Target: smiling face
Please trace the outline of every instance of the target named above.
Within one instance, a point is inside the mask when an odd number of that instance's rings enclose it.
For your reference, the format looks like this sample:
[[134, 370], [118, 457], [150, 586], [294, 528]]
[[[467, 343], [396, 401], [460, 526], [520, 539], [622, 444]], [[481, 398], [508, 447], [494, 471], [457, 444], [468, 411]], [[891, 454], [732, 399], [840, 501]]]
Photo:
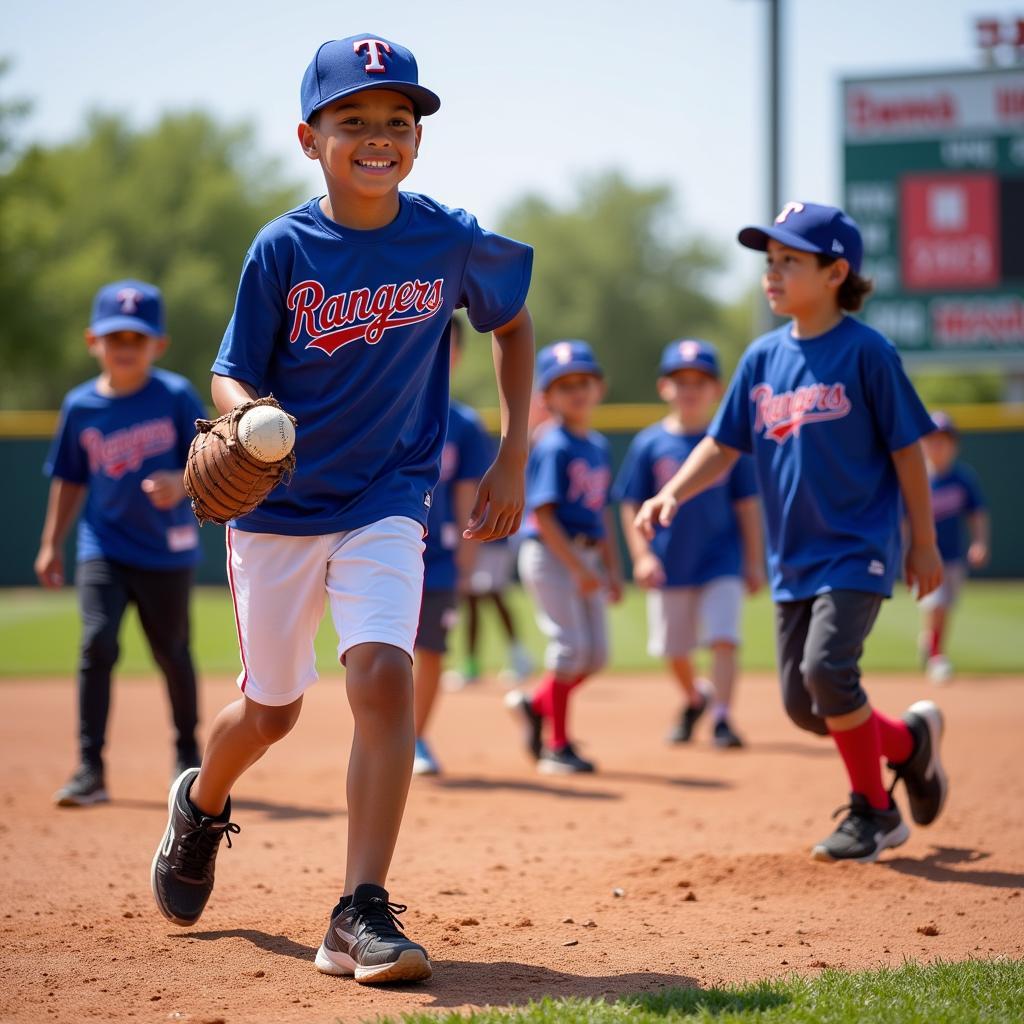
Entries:
[[313, 118], [313, 124], [301, 123], [298, 130], [299, 139], [306, 156], [320, 162], [330, 196], [340, 197], [350, 202], [370, 202], [395, 196], [400, 182], [411, 172], [421, 139], [421, 126], [417, 124], [413, 102], [401, 93], [384, 89], [366, 89], [325, 106]]
[[605, 388], [603, 379], [588, 373], [570, 373], [556, 379], [544, 392], [544, 402], [551, 413], [559, 417], [569, 426], [582, 428], [588, 426], [593, 410], [601, 401]]
[[721, 385], [717, 379], [700, 370], [692, 369], [681, 369], [658, 379], [658, 395], [670, 406], [685, 426], [704, 426], [710, 421], [714, 405], [721, 395]]
[[766, 266], [762, 279], [762, 287], [773, 314], [797, 319], [809, 315], [820, 314], [831, 309], [838, 311], [837, 292], [850, 269], [846, 259], [839, 259], [824, 267], [820, 266], [816, 254], [788, 247], [770, 238], [767, 249]]
[[135, 331], [120, 331], [98, 336], [87, 330], [86, 339], [90, 352], [98, 361], [103, 377], [116, 390], [132, 390], [142, 385], [148, 378], [152, 364], [164, 352], [168, 339], [155, 337]]

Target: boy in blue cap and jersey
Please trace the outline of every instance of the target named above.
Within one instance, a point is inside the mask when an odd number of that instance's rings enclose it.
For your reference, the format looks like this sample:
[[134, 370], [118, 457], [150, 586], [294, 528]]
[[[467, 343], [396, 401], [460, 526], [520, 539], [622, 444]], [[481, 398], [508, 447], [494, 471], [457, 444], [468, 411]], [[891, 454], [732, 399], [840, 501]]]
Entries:
[[533, 257], [529, 247], [481, 229], [473, 215], [398, 189], [420, 152], [421, 117], [438, 111], [439, 97], [419, 84], [416, 60], [404, 46], [365, 32], [321, 45], [303, 76], [298, 140], [305, 156], [321, 165], [327, 193], [279, 217], [261, 229], [244, 260], [235, 308], [213, 368], [213, 398], [221, 413], [271, 392], [297, 420], [295, 476], [227, 529], [228, 563], [241, 654], [240, 698], [216, 716], [201, 770], [183, 773], [170, 792], [168, 827], [153, 860], [152, 885], [159, 911], [176, 924], [196, 923], [213, 889], [215, 856], [223, 835], [239, 831], [231, 820], [230, 789], [242, 773], [293, 728], [305, 689], [316, 680], [314, 641], [325, 603], [329, 602], [355, 724], [347, 789], [348, 842], [344, 884], [315, 963], [321, 971], [367, 983], [429, 979], [431, 968], [425, 949], [404, 935], [385, 886], [408, 792], [414, 753], [412, 658], [423, 585], [423, 536], [441, 459], [449, 413], [449, 324], [456, 308], [465, 307], [476, 330], [494, 333], [494, 358], [502, 416], [500, 448], [480, 482], [470, 520], [458, 525], [469, 539], [486, 540], [515, 531], [522, 516], [533, 349], [532, 325], [525, 304]]
[[883, 755], [906, 786], [912, 816], [918, 824], [929, 825], [942, 811], [948, 789], [939, 750], [943, 727], [942, 714], [932, 701], [917, 701], [898, 721], [873, 708], [861, 683], [859, 663], [864, 644], [885, 597], [889, 597], [901, 563], [901, 496], [911, 537], [904, 565], [907, 581], [923, 597], [940, 585], [942, 573], [920, 438], [934, 428], [890, 341], [847, 313], [859, 310], [872, 284], [860, 275], [863, 246], [858, 226], [839, 209], [818, 204], [788, 203], [771, 226], [743, 228], [740, 243], [768, 254], [762, 285], [772, 312], [791, 321], [754, 341], [744, 354], [709, 433], [660, 493], [642, 505], [636, 524], [651, 538], [657, 524], [668, 526], [681, 504], [707, 488], [745, 452], [753, 454], [765, 513], [770, 581], [777, 608], [778, 657], [785, 708], [800, 728], [833, 738], [847, 771], [851, 791], [847, 814], [834, 833], [813, 847], [815, 860], [874, 861], [884, 849], [901, 845], [910, 833], [881, 777]]

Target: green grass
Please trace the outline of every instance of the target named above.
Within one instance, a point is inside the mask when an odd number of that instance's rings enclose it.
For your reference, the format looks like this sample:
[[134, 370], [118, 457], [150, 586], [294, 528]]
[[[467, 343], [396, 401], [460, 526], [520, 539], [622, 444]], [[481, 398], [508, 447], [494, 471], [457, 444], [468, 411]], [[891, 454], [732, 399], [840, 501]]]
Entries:
[[[55, 594], [33, 589], [0, 590], [0, 676], [65, 675], [74, 672], [79, 631], [75, 593], [69, 587]], [[949, 651], [959, 670], [972, 673], [1021, 672], [1022, 666], [1020, 630], [1024, 619], [1024, 582], [975, 581], [968, 584], [956, 613]], [[193, 601], [193, 643], [198, 664], [204, 673], [237, 673], [239, 666], [231, 602], [226, 588], [198, 588]], [[881, 671], [910, 671], [916, 669], [917, 610], [904, 590], [885, 605], [866, 648], [865, 668]], [[644, 593], [629, 587], [623, 604], [611, 610], [613, 668], [624, 671], [655, 669], [659, 663], [647, 656]], [[743, 666], [754, 670], [774, 669], [773, 607], [765, 594], [745, 603]], [[120, 671], [127, 674], [151, 674], [152, 666], [134, 611], [129, 612], [123, 632]], [[539, 657], [544, 642], [536, 628], [528, 600], [519, 588], [511, 589], [509, 599], [526, 643]], [[503, 644], [494, 610], [486, 607], [483, 634], [483, 664], [489, 671], [501, 667]], [[320, 666], [323, 672], [336, 671], [335, 639], [328, 615], [316, 641]], [[461, 626], [453, 636], [453, 651], [465, 650]]]
[[706, 989], [669, 989], [654, 993], [624, 997], [617, 1000], [547, 999], [516, 1009], [489, 1009], [464, 1015], [420, 1013], [401, 1016], [405, 1024], [627, 1024], [664, 1024], [667, 1020], [709, 1024], [931, 1024], [1000, 1024], [1024, 1020], [1024, 961], [969, 961], [961, 963], [907, 964], [899, 968], [851, 973], [828, 969], [815, 978], [792, 976], [779, 981]]

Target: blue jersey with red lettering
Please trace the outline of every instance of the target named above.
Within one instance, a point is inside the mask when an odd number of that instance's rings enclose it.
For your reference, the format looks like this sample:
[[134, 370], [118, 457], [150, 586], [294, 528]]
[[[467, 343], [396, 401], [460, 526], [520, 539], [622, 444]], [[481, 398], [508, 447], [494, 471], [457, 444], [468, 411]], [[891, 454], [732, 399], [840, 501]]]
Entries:
[[454, 553], [458, 546], [464, 523], [455, 522], [454, 494], [455, 484], [464, 481], [478, 481], [490, 466], [495, 447], [475, 411], [461, 403], [453, 401], [450, 408], [446, 439], [442, 453], [439, 480], [434, 490], [432, 503], [428, 514], [424, 556], [425, 569], [424, 586], [425, 590], [446, 590], [456, 587], [457, 575]]
[[208, 415], [189, 381], [177, 374], [154, 368], [146, 384], [131, 395], [105, 396], [97, 390], [98, 378], [86, 382], [69, 392], [62, 405], [60, 421], [44, 468], [48, 475], [88, 488], [77, 531], [77, 561], [101, 558], [144, 569], [175, 569], [197, 564], [200, 555], [197, 523], [186, 498], [170, 509], [157, 509], [140, 486], [154, 471], [183, 471], [197, 420]]
[[[758, 493], [752, 459], [744, 454], [730, 470], [705, 491], [681, 506], [672, 524], [667, 528], [658, 526], [650, 547], [662, 564], [668, 587], [697, 586], [719, 577], [740, 575], [742, 561], [741, 538], [734, 503]], [[656, 494], [675, 473], [706, 433], [680, 434], [662, 422], [644, 429], [633, 439], [617, 477], [613, 493], [614, 499], [639, 504]]]
[[955, 462], [945, 473], [932, 476], [930, 480], [933, 512], [935, 518], [938, 547], [944, 562], [963, 560], [965, 554], [964, 535], [964, 517], [977, 510], [985, 507], [985, 502], [975, 474], [970, 468]]
[[298, 421], [295, 451], [298, 467], [289, 485], [277, 487], [258, 509], [234, 523], [243, 530], [293, 535], [315, 535], [360, 527], [391, 515], [408, 516], [425, 525], [431, 492], [437, 481], [448, 418], [449, 322], [456, 308], [464, 306], [475, 329], [484, 333], [506, 324], [522, 308], [530, 282], [532, 251], [528, 246], [482, 230], [470, 213], [448, 209], [423, 195], [401, 192], [398, 216], [384, 228], [362, 231], [346, 228], [325, 217], [316, 198], [272, 221], [259, 232], [245, 259], [234, 311], [212, 371], [250, 384], [262, 395], [273, 394]]
[[905, 372], [895, 348], [882, 334], [848, 315], [827, 333], [808, 339], [796, 339], [789, 324], [754, 340], [743, 356], [709, 433], [723, 443], [753, 455], [764, 508], [772, 596], [781, 601], [802, 599], [833, 590], [845, 589], [890, 595], [900, 564], [900, 491], [891, 453], [913, 443], [935, 428]]
[[583, 436], [575, 435], [560, 424], [551, 427], [541, 437], [530, 452], [526, 470], [526, 500], [527, 516], [523, 531], [525, 537], [539, 537], [534, 509], [553, 504], [556, 519], [570, 537], [583, 536], [593, 539], [603, 538], [605, 532], [603, 514], [608, 501], [608, 494], [611, 481], [611, 462], [608, 442], [601, 434], [592, 431]]

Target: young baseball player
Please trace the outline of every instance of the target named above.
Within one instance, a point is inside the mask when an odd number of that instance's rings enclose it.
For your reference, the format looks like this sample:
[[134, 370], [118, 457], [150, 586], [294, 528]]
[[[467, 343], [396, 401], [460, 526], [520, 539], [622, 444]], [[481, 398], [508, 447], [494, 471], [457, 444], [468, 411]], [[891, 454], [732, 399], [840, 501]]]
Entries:
[[[554, 774], [592, 772], [595, 766], [578, 754], [568, 736], [569, 697], [575, 688], [605, 665], [608, 653], [606, 603], [621, 597], [621, 574], [608, 505], [611, 477], [609, 448], [606, 439], [591, 429], [592, 416], [604, 393], [603, 372], [586, 341], [559, 341], [538, 353], [537, 385], [552, 416], [552, 425], [534, 445], [527, 466], [527, 516], [519, 558], [520, 578], [536, 604], [538, 625], [547, 638], [546, 675], [531, 696], [517, 690], [509, 693], [506, 703], [524, 718], [528, 752], [538, 761], [539, 771]], [[550, 734], [544, 744], [545, 723]]]
[[[708, 490], [685, 505], [670, 527], [658, 530], [650, 543], [634, 523], [639, 506], [663, 487], [706, 434], [714, 408], [722, 394], [717, 351], [705, 341], [683, 340], [670, 343], [664, 350], [659, 368], [658, 394], [669, 407], [668, 416], [635, 436], [620, 470], [613, 493], [620, 506], [623, 531], [632, 557], [634, 580], [647, 590], [648, 653], [665, 659], [684, 694], [685, 704], [669, 739], [677, 744], [690, 741], [695, 723], [713, 701], [713, 742], [722, 749], [743, 746], [729, 719], [736, 676], [743, 585], [753, 594], [764, 584], [763, 545], [753, 461], [745, 455]], [[691, 656], [700, 644], [710, 648], [712, 686], [695, 678]]]
[[215, 858], [223, 835], [235, 832], [229, 794], [237, 778], [295, 725], [305, 689], [317, 679], [313, 642], [326, 600], [331, 606], [354, 724], [347, 788], [348, 841], [344, 885], [315, 962], [321, 971], [369, 982], [422, 980], [432, 974], [426, 951], [403, 933], [385, 885], [404, 810], [414, 755], [413, 649], [423, 588], [423, 534], [438, 475], [448, 419], [449, 323], [456, 308], [464, 306], [476, 330], [494, 333], [495, 365], [502, 416], [500, 448], [480, 484], [464, 537], [481, 541], [513, 532], [521, 519], [533, 353], [531, 322], [525, 304], [533, 256], [529, 247], [483, 230], [471, 215], [398, 188], [419, 153], [423, 117], [438, 111], [440, 99], [418, 83], [417, 65], [409, 49], [375, 35], [359, 35], [320, 46], [302, 79], [299, 142], [306, 157], [320, 163], [327, 193], [281, 216], [260, 230], [244, 261], [235, 308], [213, 368], [214, 404], [224, 412], [270, 392], [297, 420], [295, 476], [227, 530], [228, 564], [241, 654], [240, 699], [219, 712], [200, 769], [182, 774], [170, 790], [168, 828], [153, 860], [152, 885], [158, 907], [168, 919], [187, 926], [197, 922], [213, 888]]
[[73, 389], [64, 399], [59, 424], [45, 467], [52, 483], [35, 571], [42, 586], [56, 588], [64, 585], [63, 548], [69, 530], [78, 515], [76, 580], [82, 625], [78, 673], [80, 767], [54, 797], [58, 806], [78, 806], [107, 801], [103, 755], [111, 694], [111, 674], [119, 656], [119, 629], [128, 604], [135, 604], [149, 646], [166, 682], [176, 736], [175, 776], [198, 765], [196, 679], [190, 649], [189, 598], [199, 551], [198, 529], [182, 486], [182, 470], [198, 417], [207, 415], [191, 385], [179, 375], [153, 367], [168, 346], [161, 293], [155, 286], [132, 279], [104, 285], [95, 296], [85, 342], [100, 366], [99, 376]]
[[[446, 438], [441, 458], [440, 475], [428, 516], [424, 558], [425, 567], [423, 595], [415, 644], [414, 670], [415, 722], [416, 739], [413, 775], [439, 775], [440, 767], [425, 737], [426, 726], [436, 701], [449, 630], [456, 624], [458, 595], [465, 592], [479, 545], [463, 537], [461, 526], [469, 520], [479, 482], [491, 462], [492, 444], [478, 415], [469, 407], [453, 400], [450, 404]], [[454, 372], [461, 351], [462, 337], [459, 319], [453, 318], [451, 326], [451, 367]]]
[[778, 655], [784, 703], [789, 716], [803, 729], [833, 738], [849, 777], [851, 796], [847, 814], [834, 833], [813, 848], [815, 859], [873, 861], [885, 849], [903, 844], [910, 832], [882, 779], [880, 759], [884, 756], [905, 784], [913, 819], [929, 825], [941, 812], [948, 790], [939, 750], [943, 726], [940, 710], [930, 701], [919, 701], [896, 720], [869, 704], [858, 667], [864, 643], [900, 566], [900, 496], [909, 520], [910, 543], [905, 560], [906, 579], [923, 596], [939, 586], [942, 570], [931, 512], [927, 474], [919, 438], [934, 429], [892, 346], [884, 337], [848, 314], [860, 309], [871, 283], [860, 276], [862, 241], [858, 226], [838, 208], [789, 202], [770, 227], [745, 227], [738, 236], [742, 245], [768, 253], [762, 284], [772, 312], [791, 321], [754, 341], [743, 356], [709, 432], [670, 481], [641, 507], [637, 524], [651, 540], [656, 523], [668, 527], [681, 504], [707, 488], [748, 451], [754, 456], [767, 527], [769, 575], [776, 608]]
[[[938, 545], [943, 563], [943, 582], [937, 589], [921, 598], [920, 605], [924, 618], [921, 649], [929, 679], [938, 686], [949, 682], [954, 675], [953, 665], [945, 653], [944, 644], [949, 620], [969, 568], [980, 568], [987, 563], [989, 555], [990, 521], [981, 490], [973, 470], [957, 460], [959, 445], [957, 428], [947, 413], [935, 412], [932, 416], [934, 430], [922, 438], [930, 482]], [[965, 521], [970, 543], [965, 552], [963, 528]]]

